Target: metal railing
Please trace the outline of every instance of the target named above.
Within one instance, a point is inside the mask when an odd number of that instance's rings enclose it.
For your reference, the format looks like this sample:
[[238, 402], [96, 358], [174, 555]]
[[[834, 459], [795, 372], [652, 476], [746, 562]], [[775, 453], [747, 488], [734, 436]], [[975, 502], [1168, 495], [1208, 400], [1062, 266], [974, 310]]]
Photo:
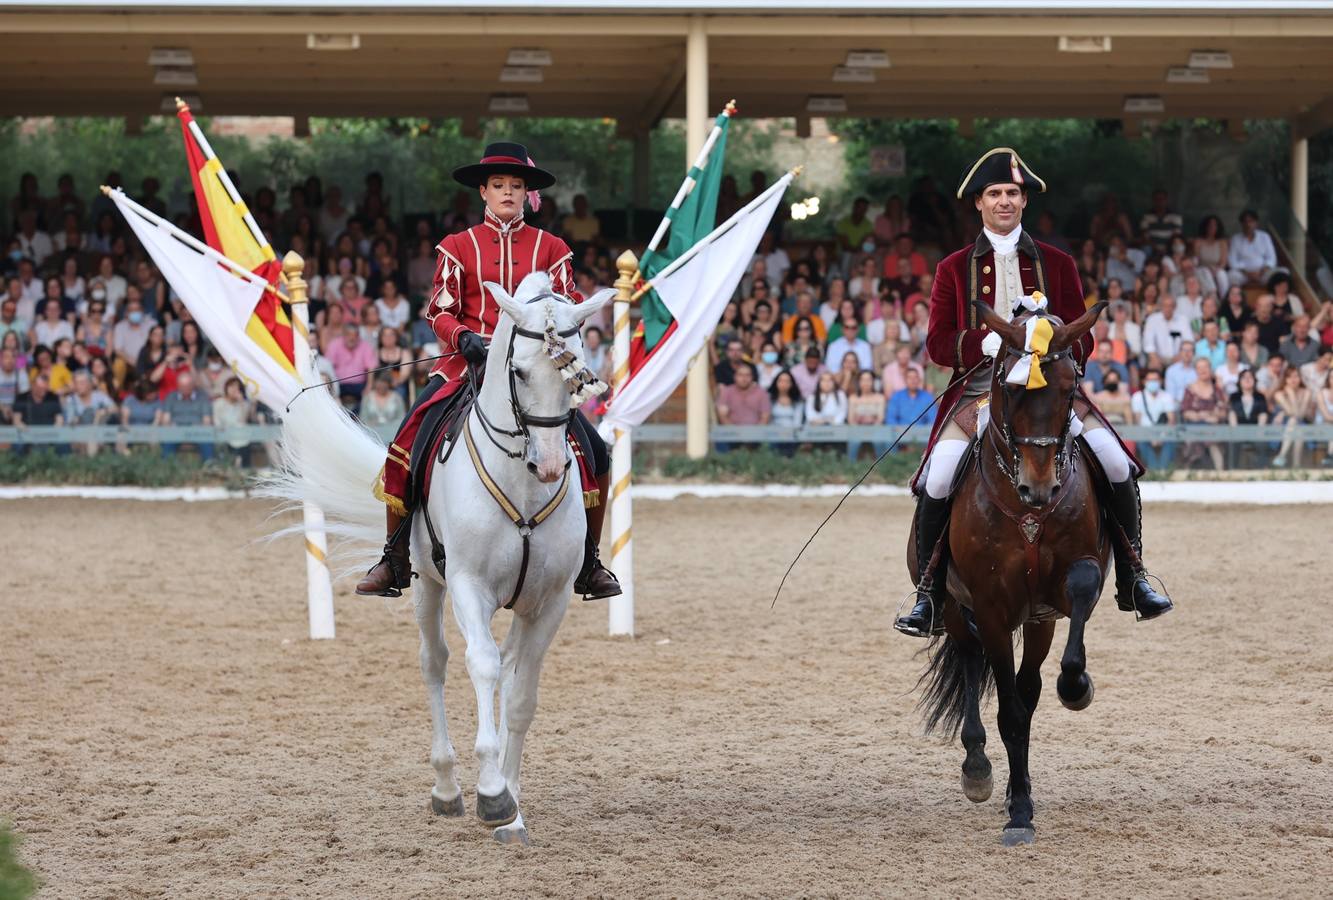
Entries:
[[[278, 440], [281, 426], [269, 424], [222, 428], [207, 426], [137, 426], [99, 425], [0, 427], [0, 445], [26, 446], [91, 443], [106, 444], [199, 444], [237, 442], [260, 443]], [[1325, 443], [1333, 440], [1333, 423], [1296, 425], [1212, 425], [1120, 426], [1116, 429], [1127, 441], [1149, 441], [1155, 443], [1275, 443], [1289, 437], [1302, 441]], [[897, 438], [902, 427], [887, 425], [865, 426], [807, 426], [799, 427], [714, 425], [710, 430], [710, 440], [715, 444], [823, 444], [862, 441], [887, 444]], [[665, 444], [684, 443], [687, 433], [685, 424], [646, 424], [633, 430], [635, 442]], [[915, 426], [904, 439], [904, 444], [925, 444], [930, 434], [929, 426]], [[387, 443], [396, 432], [394, 425], [371, 428]]]

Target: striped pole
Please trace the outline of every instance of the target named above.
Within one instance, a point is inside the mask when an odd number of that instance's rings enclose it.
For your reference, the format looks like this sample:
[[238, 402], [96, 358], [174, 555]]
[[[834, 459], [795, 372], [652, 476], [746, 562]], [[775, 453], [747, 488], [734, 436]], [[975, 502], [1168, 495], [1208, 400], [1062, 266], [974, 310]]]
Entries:
[[[609, 600], [609, 635], [634, 635], [634, 586], [632, 528], [632, 436], [628, 429], [615, 428], [613, 436], [610, 497], [608, 501], [612, 535], [611, 566], [621, 584], [622, 594]], [[628, 249], [615, 261], [619, 275], [614, 285], [617, 293], [613, 306], [613, 388], [617, 394], [628, 381], [631, 338], [630, 308], [639, 261]]]
[[[324, 515], [319, 508], [307, 502], [302, 504], [307, 570], [309, 634], [312, 640], [335, 639], [335, 622], [331, 578], [326, 560], [327, 548]], [[304, 381], [310, 369], [309, 325], [307, 285], [303, 278], [304, 261], [300, 255], [290, 250], [282, 260], [282, 272], [293, 314], [294, 342], [294, 360], [300, 380]]]

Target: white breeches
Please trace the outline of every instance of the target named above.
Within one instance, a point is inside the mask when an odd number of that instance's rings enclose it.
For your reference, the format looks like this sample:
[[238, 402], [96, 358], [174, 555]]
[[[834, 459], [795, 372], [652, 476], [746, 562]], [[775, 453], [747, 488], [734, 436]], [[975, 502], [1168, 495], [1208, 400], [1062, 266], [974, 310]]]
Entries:
[[[926, 466], [925, 491], [933, 499], [944, 499], [948, 497], [961, 461], [966, 453], [970, 443], [962, 429], [952, 420], [942, 431]], [[1093, 415], [1082, 421], [1071, 412], [1071, 433], [1076, 437], [1081, 435], [1096, 455], [1110, 482], [1114, 484], [1122, 483], [1131, 477], [1131, 466], [1129, 458], [1114, 435]], [[978, 422], [978, 433], [988, 424], [987, 410], [983, 407]]]

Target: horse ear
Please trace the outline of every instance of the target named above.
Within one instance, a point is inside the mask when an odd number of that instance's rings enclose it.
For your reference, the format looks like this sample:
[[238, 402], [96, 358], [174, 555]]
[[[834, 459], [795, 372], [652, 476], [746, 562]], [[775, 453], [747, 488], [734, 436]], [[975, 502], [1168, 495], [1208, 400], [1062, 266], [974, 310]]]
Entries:
[[511, 296], [500, 284], [488, 281], [483, 284], [489, 291], [496, 302], [516, 323], [522, 321], [522, 305]]
[[992, 331], [996, 332], [1010, 345], [1021, 348], [1025, 341], [1025, 333], [1023, 329], [1006, 320], [985, 303], [979, 300], [972, 302], [983, 323]]
[[1051, 341], [1050, 352], [1057, 352], [1069, 346], [1091, 330], [1100, 315], [1108, 305], [1108, 301], [1100, 301], [1071, 323], [1055, 328]]
[[617, 291], [613, 288], [605, 288], [573, 307], [572, 314], [576, 323], [581, 325], [589, 318], [604, 308], [614, 297]]

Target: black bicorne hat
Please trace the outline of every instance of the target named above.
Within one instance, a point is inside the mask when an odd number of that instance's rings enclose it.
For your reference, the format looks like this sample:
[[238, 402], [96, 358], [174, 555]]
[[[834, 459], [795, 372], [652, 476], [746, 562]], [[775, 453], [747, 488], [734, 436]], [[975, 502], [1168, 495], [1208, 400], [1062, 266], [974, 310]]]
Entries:
[[488, 145], [479, 163], [454, 169], [453, 176], [456, 181], [468, 187], [480, 187], [491, 174], [512, 174], [523, 178], [528, 191], [538, 191], [546, 189], [557, 183], [554, 175], [534, 165], [525, 147], [521, 144], [510, 142], [497, 142]]
[[963, 176], [957, 191], [958, 200], [982, 192], [992, 184], [1016, 184], [1025, 189], [1044, 193], [1047, 185], [1030, 170], [1013, 149], [1003, 147], [993, 149], [984, 154]]

